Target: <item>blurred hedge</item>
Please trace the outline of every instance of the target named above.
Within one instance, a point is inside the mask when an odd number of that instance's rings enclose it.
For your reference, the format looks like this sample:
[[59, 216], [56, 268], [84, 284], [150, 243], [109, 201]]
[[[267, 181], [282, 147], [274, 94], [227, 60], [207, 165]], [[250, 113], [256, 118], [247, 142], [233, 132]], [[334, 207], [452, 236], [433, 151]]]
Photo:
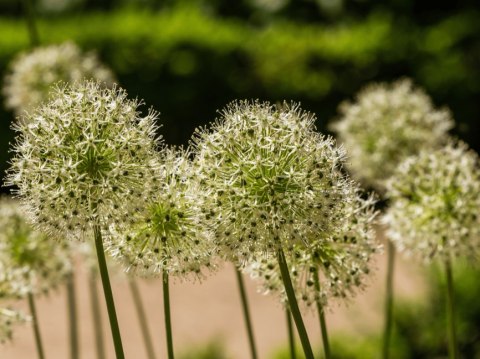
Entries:
[[[459, 135], [479, 150], [480, 143], [475, 134], [479, 129], [480, 106], [478, 100], [480, 93], [480, 31], [479, 12], [457, 12], [434, 24], [422, 27], [404, 19], [400, 20], [387, 13], [372, 13], [362, 21], [343, 23], [331, 26], [280, 21], [265, 27], [254, 27], [238, 20], [215, 18], [195, 8], [183, 6], [160, 12], [126, 9], [105, 13], [88, 13], [58, 18], [43, 19], [39, 24], [42, 43], [56, 43], [71, 39], [86, 50], [95, 49], [104, 61], [117, 73], [120, 83], [127, 89], [130, 95], [145, 99], [146, 104], [161, 112], [162, 132], [168, 143], [186, 143], [195, 127], [213, 120], [217, 110], [235, 98], [256, 98], [278, 101], [283, 99], [301, 101], [304, 108], [316, 113], [319, 118], [319, 128], [324, 130], [326, 124], [335, 114], [339, 102], [350, 97], [369, 81], [390, 80], [402, 76], [410, 76], [433, 96], [437, 104], [450, 106], [459, 124]], [[24, 22], [20, 19], [0, 18], [0, 74], [2, 78], [8, 62], [19, 52], [28, 48], [28, 38]], [[4, 171], [8, 143], [13, 137], [8, 127], [13, 114], [0, 111], [0, 170]]]

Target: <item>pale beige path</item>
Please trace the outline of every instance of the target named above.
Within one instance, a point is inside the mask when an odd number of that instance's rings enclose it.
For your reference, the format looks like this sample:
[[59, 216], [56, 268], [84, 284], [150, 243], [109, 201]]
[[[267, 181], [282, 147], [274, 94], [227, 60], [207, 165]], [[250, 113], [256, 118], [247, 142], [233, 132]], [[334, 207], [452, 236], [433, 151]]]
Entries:
[[[208, 278], [202, 284], [172, 283], [171, 290], [172, 314], [175, 348], [177, 352], [193, 345], [199, 345], [215, 338], [221, 338], [229, 354], [235, 359], [249, 359], [248, 345], [233, 268], [226, 264], [219, 273]], [[377, 261], [378, 269], [366, 292], [358, 296], [347, 308], [343, 305], [334, 305], [327, 316], [328, 325], [332, 332], [363, 335], [366, 331], [381, 331], [385, 255], [380, 255]], [[272, 351], [287, 343], [284, 312], [274, 298], [261, 295], [256, 292], [256, 284], [245, 277], [252, 312], [253, 322], [260, 358], [268, 358]], [[46, 359], [68, 359], [68, 332], [66, 318], [65, 292], [61, 290], [47, 298], [43, 298], [38, 301], [38, 307], [46, 354]], [[125, 281], [114, 278], [113, 288], [118, 312], [120, 325], [127, 359], [141, 359], [146, 358], [139, 327], [133, 305], [131, 294]], [[140, 282], [140, 287], [149, 318], [149, 323], [155, 343], [157, 358], [166, 358], [164, 334], [162, 293], [160, 280]], [[96, 359], [86, 271], [80, 268], [77, 278], [77, 285], [80, 319], [81, 359]], [[0, 359], [36, 359], [36, 354], [30, 325], [25, 325], [16, 329], [13, 342], [0, 346]], [[398, 261], [396, 276], [396, 290], [399, 295], [410, 297], [422, 296], [423, 285], [420, 267]], [[315, 313], [311, 312], [305, 316], [307, 328], [312, 342], [319, 347], [320, 334]], [[110, 338], [106, 312], [103, 312], [105, 339], [108, 351], [108, 358], [114, 358], [114, 353]]]

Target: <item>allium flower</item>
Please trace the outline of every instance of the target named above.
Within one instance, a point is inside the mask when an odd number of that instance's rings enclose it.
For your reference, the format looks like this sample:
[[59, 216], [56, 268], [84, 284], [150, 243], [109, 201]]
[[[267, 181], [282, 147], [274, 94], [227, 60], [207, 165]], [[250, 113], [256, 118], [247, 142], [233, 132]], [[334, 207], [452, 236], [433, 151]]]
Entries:
[[13, 333], [13, 325], [19, 324], [28, 320], [28, 318], [18, 311], [10, 309], [4, 308], [0, 308], [0, 343], [3, 343], [7, 341], [12, 339]]
[[[372, 199], [364, 200], [358, 198], [358, 208], [352, 208], [346, 219], [342, 230], [344, 234], [343, 238], [317, 243], [312, 248], [306, 249], [297, 246], [293, 251], [288, 252], [287, 260], [290, 264], [290, 273], [298, 302], [302, 302], [307, 306], [320, 302], [322, 307], [326, 307], [329, 298], [337, 298], [348, 299], [355, 295], [357, 289], [363, 289], [366, 278], [370, 272], [369, 263], [373, 254], [378, 251], [379, 247], [375, 242], [375, 234], [371, 226], [374, 215]], [[245, 270], [255, 279], [260, 281], [260, 290], [267, 294], [271, 293], [279, 295], [282, 302], [286, 303], [287, 299], [278, 264], [275, 258], [263, 258], [250, 264]], [[315, 276], [319, 277], [319, 286], [315, 286]]]
[[387, 185], [391, 204], [385, 217], [385, 221], [389, 225], [388, 234], [398, 249], [427, 261], [435, 256], [439, 256], [447, 259], [456, 256], [476, 256], [480, 248], [480, 178], [479, 159], [476, 153], [469, 150], [464, 143], [451, 143], [435, 151], [424, 151], [417, 156], [409, 158], [401, 165]]
[[0, 198], [0, 298], [19, 298], [30, 294], [45, 293], [54, 288], [64, 281], [72, 269], [67, 253], [67, 248], [35, 230], [26, 222], [24, 212], [18, 202], [7, 198]]
[[202, 209], [202, 204], [208, 194], [200, 186], [194, 169], [191, 162], [188, 158], [188, 151], [167, 149], [162, 157], [162, 167], [153, 178], [155, 190], [143, 204], [139, 204], [132, 218], [132, 225], [125, 233], [121, 234], [121, 240], [115, 242], [111, 248], [112, 255], [124, 260], [128, 266], [128, 270], [138, 271], [142, 274], [157, 274], [162, 271], [172, 275], [180, 276], [191, 273], [200, 276], [202, 268], [212, 268], [215, 249], [210, 229], [206, 226]]
[[97, 56], [93, 53], [82, 54], [81, 50], [73, 43], [68, 42], [60, 45], [52, 45], [35, 49], [29, 53], [20, 54], [12, 63], [10, 71], [6, 75], [3, 91], [6, 101], [6, 107], [14, 110], [18, 116], [25, 111], [29, 112], [42, 103], [52, 98], [52, 86], [58, 82], [72, 83], [88, 79], [96, 79], [110, 86], [114, 83], [114, 77], [110, 70], [99, 62]]
[[213, 204], [206, 212], [206, 217], [213, 221], [218, 242], [225, 246], [229, 257], [240, 262], [259, 259], [266, 255], [276, 254], [279, 249], [294, 253], [296, 247], [314, 252], [318, 249], [318, 254], [333, 263], [335, 256], [342, 256], [337, 250], [345, 254], [349, 244], [342, 246], [349, 225], [355, 221], [351, 214], [361, 211], [358, 189], [342, 172], [345, 151], [335, 146], [333, 139], [326, 137], [315, 131], [313, 116], [303, 111], [296, 105], [271, 106], [267, 103], [235, 102], [222, 112], [222, 118], [213, 125], [212, 131], [198, 131], [193, 141], [197, 151], [197, 161], [203, 187], [211, 189]]
[[415, 88], [410, 80], [405, 79], [389, 84], [383, 83], [370, 85], [365, 88], [357, 95], [355, 103], [344, 102], [340, 107], [340, 120], [333, 124], [332, 128], [338, 135], [340, 142], [344, 144], [348, 152], [349, 159], [347, 163], [354, 175], [365, 183], [380, 191], [384, 191], [384, 183], [392, 174], [401, 162], [409, 156], [417, 154], [420, 150], [438, 147], [447, 140], [447, 131], [453, 127], [453, 121], [448, 110], [436, 110], [430, 99], [421, 89]]
[[79, 237], [93, 226], [107, 227], [113, 224], [119, 225], [131, 221], [131, 213], [136, 203], [149, 195], [149, 190], [144, 183], [146, 178], [152, 175], [158, 166], [155, 133], [156, 114], [150, 111], [145, 117], [141, 117], [137, 109], [139, 101], [129, 100], [125, 91], [118, 88], [106, 89], [98, 82], [87, 81], [82, 83], [57, 88], [52, 100], [26, 116], [28, 120], [14, 126], [18, 133], [15, 154], [5, 183], [19, 187], [14, 191], [22, 198], [38, 228], [56, 236]]

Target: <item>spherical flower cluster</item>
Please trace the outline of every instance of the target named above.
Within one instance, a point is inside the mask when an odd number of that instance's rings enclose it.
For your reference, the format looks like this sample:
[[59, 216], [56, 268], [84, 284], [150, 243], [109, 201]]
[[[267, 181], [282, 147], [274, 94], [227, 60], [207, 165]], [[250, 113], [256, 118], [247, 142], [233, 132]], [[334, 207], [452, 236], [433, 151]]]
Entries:
[[52, 86], [58, 82], [72, 83], [88, 79], [94, 79], [105, 83], [108, 87], [114, 83], [114, 77], [110, 70], [101, 64], [94, 53], [82, 54], [81, 50], [73, 43], [68, 42], [60, 45], [54, 45], [38, 48], [29, 53], [20, 54], [12, 63], [10, 71], [6, 75], [3, 91], [6, 101], [6, 107], [14, 110], [18, 116], [25, 111], [29, 112], [42, 103], [52, 98]]
[[417, 154], [420, 150], [438, 147], [446, 141], [448, 130], [453, 127], [453, 121], [448, 110], [435, 110], [430, 98], [421, 89], [415, 88], [410, 80], [405, 79], [389, 84], [384, 83], [369, 85], [358, 94], [355, 103], [344, 102], [340, 107], [340, 119], [331, 126], [348, 151], [349, 159], [347, 163], [354, 174], [366, 184], [380, 191], [384, 191], [384, 183], [392, 174], [401, 162], [409, 156]]
[[11, 199], [1, 198], [0, 203], [0, 298], [20, 298], [25, 296], [29, 293], [45, 293], [54, 288], [64, 281], [72, 269], [68, 256], [67, 248], [63, 245], [34, 230], [26, 221], [24, 212], [18, 202]]
[[13, 333], [13, 327], [15, 324], [19, 324], [26, 321], [27, 317], [22, 314], [21, 312], [14, 310], [6, 308], [0, 308], [0, 343], [4, 343], [7, 341], [12, 339]]
[[[297, 246], [293, 251], [287, 252], [290, 274], [298, 302], [310, 306], [318, 302], [323, 308], [327, 305], [330, 298], [348, 299], [355, 295], [357, 291], [365, 286], [366, 279], [371, 270], [370, 265], [372, 255], [378, 251], [380, 247], [375, 243], [375, 234], [372, 228], [371, 223], [376, 214], [373, 209], [373, 202], [371, 198], [365, 200], [358, 198], [358, 208], [352, 208], [344, 224], [343, 233], [343, 238], [317, 243], [313, 248], [306, 249]], [[250, 264], [245, 270], [255, 279], [259, 280], [261, 289], [265, 294], [272, 293], [280, 296], [281, 302], [286, 303], [287, 299], [279, 267], [275, 258], [263, 258]], [[316, 281], [318, 277], [318, 286]]]
[[132, 225], [124, 233], [117, 235], [122, 239], [113, 241], [110, 250], [113, 256], [118, 257], [126, 262], [128, 266], [127, 270], [134, 270], [145, 275], [154, 275], [160, 272], [166, 272], [170, 275], [181, 276], [193, 273], [197, 277], [202, 277], [202, 269], [214, 267], [213, 259], [216, 251], [211, 231], [206, 225], [202, 211], [204, 202], [208, 194], [200, 185], [191, 162], [188, 157], [188, 153], [182, 150], [166, 149], [162, 156], [162, 165], [157, 174], [148, 180], [154, 181], [153, 187], [155, 189], [142, 205], [138, 205], [132, 219]]
[[336, 146], [330, 137], [326, 137], [315, 131], [313, 116], [303, 111], [296, 105], [271, 106], [267, 103], [235, 102], [222, 112], [222, 118], [213, 125], [212, 131], [198, 130], [194, 139], [194, 145], [197, 151], [196, 159], [202, 184], [212, 191], [212, 204], [206, 214], [207, 219], [212, 220], [218, 242], [224, 246], [228, 257], [241, 263], [270, 254], [274, 254], [280, 249], [292, 252], [296, 246], [313, 250], [344, 239], [346, 224], [352, 221], [350, 214], [359, 210], [359, 194], [357, 188], [343, 173], [344, 151]]
[[461, 142], [456, 144], [452, 142], [442, 148], [435, 151], [424, 151], [416, 157], [409, 158], [401, 165], [388, 184], [388, 191], [391, 203], [385, 218], [389, 228], [387, 233], [398, 249], [410, 255], [414, 255], [426, 261], [436, 256], [447, 258], [458, 256], [476, 256], [480, 248], [480, 172], [478, 155]]
[[80, 237], [93, 225], [105, 228], [113, 224], [128, 223], [136, 203], [150, 194], [145, 184], [145, 178], [152, 176], [158, 166], [155, 113], [151, 112], [142, 118], [138, 111], [139, 101], [127, 99], [126, 91], [118, 88], [107, 89], [97, 82], [87, 81], [73, 85], [57, 88], [53, 99], [28, 115], [28, 120], [14, 126], [18, 133], [15, 154], [5, 183], [17, 186], [16, 193], [23, 198], [35, 223], [46, 233], [66, 237]]

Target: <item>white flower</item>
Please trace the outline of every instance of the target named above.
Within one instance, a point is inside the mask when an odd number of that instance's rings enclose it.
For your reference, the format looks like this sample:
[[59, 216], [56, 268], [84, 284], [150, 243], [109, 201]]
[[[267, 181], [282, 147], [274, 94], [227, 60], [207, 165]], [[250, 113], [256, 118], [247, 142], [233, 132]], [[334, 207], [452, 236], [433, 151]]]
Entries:
[[417, 156], [409, 158], [400, 166], [387, 185], [391, 205], [385, 217], [385, 221], [389, 226], [388, 235], [399, 250], [421, 258], [426, 262], [436, 256], [448, 258], [458, 256], [475, 257], [478, 253], [480, 246], [480, 172], [478, 155], [461, 142], [457, 143], [450, 142], [446, 146], [435, 151], [424, 151]]
[[85, 79], [93, 79], [104, 83], [108, 86], [113, 85], [114, 77], [111, 71], [100, 63], [96, 55], [92, 52], [84, 54], [74, 43], [69, 42], [59, 45], [53, 45], [37, 48], [28, 53], [23, 53], [14, 59], [6, 76], [3, 91], [6, 101], [6, 107], [14, 110], [18, 116], [25, 111], [29, 112], [42, 103], [52, 98], [52, 86], [58, 82], [71, 83], [81, 81]]
[[5, 197], [0, 199], [0, 298], [18, 298], [23, 297], [30, 293], [34, 294], [47, 292], [64, 281], [72, 269], [68, 254], [68, 249], [65, 244], [57, 243], [43, 234], [36, 231], [27, 223], [23, 209], [18, 202]]
[[409, 156], [417, 154], [420, 150], [434, 148], [443, 144], [447, 138], [447, 131], [453, 127], [453, 121], [448, 110], [435, 110], [430, 98], [420, 89], [414, 87], [410, 80], [404, 79], [391, 84], [383, 83], [369, 85], [358, 94], [354, 103], [344, 102], [340, 107], [340, 118], [332, 127], [339, 137], [339, 141], [345, 145], [349, 158], [347, 164], [355, 176], [365, 183], [380, 191], [384, 191], [384, 183], [392, 174], [401, 162]]
[[150, 111], [145, 117], [141, 117], [137, 108], [140, 102], [128, 99], [125, 91], [116, 87], [107, 90], [100, 83], [89, 81], [57, 88], [51, 101], [44, 104], [34, 112], [27, 114], [28, 120], [15, 125], [18, 135], [6, 183], [17, 187], [14, 191], [29, 209], [29, 213], [39, 229], [53, 235], [67, 238], [80, 237], [95, 224], [105, 229], [111, 225], [127, 224], [130, 219], [135, 203], [150, 195], [149, 188], [145, 186], [145, 179], [153, 174], [158, 167], [157, 141], [155, 137], [156, 125], [156, 114]]
[[199, 184], [196, 174], [191, 162], [188, 158], [189, 153], [182, 150], [167, 149], [162, 157], [162, 165], [159, 171], [151, 178], [145, 178], [155, 182], [156, 189], [143, 203], [139, 204], [133, 216], [132, 225], [123, 233], [117, 235], [121, 239], [113, 242], [110, 250], [113, 256], [118, 257], [127, 263], [127, 270], [137, 271], [145, 275], [157, 274], [163, 272], [180, 277], [192, 273], [198, 277], [202, 276], [202, 269], [214, 267], [214, 258], [216, 251], [211, 231], [206, 225], [202, 211], [205, 198], [208, 194]]
[[[334, 140], [315, 131], [313, 116], [303, 111], [296, 105], [271, 106], [267, 103], [251, 102], [235, 102], [222, 112], [222, 118], [217, 120], [210, 131], [197, 131], [194, 141], [196, 160], [202, 185], [212, 193], [206, 216], [213, 224], [218, 243], [223, 246], [224, 256], [240, 263], [258, 260], [275, 254], [281, 249], [287, 252], [287, 257], [299, 251], [308, 255], [318, 254], [318, 264], [325, 260], [330, 260], [330, 254], [324, 259], [322, 254], [325, 249], [332, 248], [332, 256], [340, 256], [347, 252], [349, 231], [358, 213], [363, 212], [358, 187], [343, 174], [344, 150], [335, 146]], [[370, 227], [373, 216], [367, 216], [364, 232], [355, 233], [355, 238], [367, 236], [370, 240]]]

